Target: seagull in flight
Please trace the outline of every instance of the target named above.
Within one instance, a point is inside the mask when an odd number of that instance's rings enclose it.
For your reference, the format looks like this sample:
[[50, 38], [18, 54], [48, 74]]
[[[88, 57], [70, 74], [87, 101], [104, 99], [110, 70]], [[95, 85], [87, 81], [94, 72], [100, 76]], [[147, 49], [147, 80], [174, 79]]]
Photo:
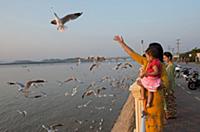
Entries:
[[26, 82], [25, 86], [25, 90], [29, 90], [30, 87], [34, 84], [40, 83], [44, 83], [48, 81], [44, 80], [38, 79], [40, 80], [31, 80]]
[[96, 96], [98, 94], [94, 91], [96, 90], [87, 90], [89, 91], [85, 91], [82, 96], [82, 100], [85, 96], [89, 96], [93, 94]]
[[131, 68], [133, 68], [133, 65], [129, 62], [127, 62], [123, 65], [128, 66]]
[[51, 21], [51, 24], [53, 24], [57, 26], [57, 30], [61, 32], [64, 32], [65, 27], [64, 24], [69, 21], [72, 20], [76, 19], [80, 16], [81, 16], [83, 12], [78, 13], [74, 13], [70, 14], [67, 15], [62, 18], [58, 17], [58, 16], [53, 10], [53, 13], [55, 17], [55, 19]]
[[17, 110], [18, 113], [22, 115], [23, 115], [24, 118], [27, 114], [27, 113], [28, 112], [24, 111]]
[[18, 90], [19, 92], [23, 92], [25, 94], [23, 95], [27, 97], [29, 93], [29, 90], [32, 85], [39, 83], [44, 83], [48, 81], [40, 79], [39, 79], [37, 80], [32, 80], [28, 81], [24, 84], [19, 82], [8, 82], [9, 85], [17, 85], [19, 87]]
[[106, 90], [106, 88], [105, 87], [101, 87], [101, 88], [96, 89], [96, 91], [93, 89], [88, 90], [83, 93], [82, 98], [82, 100], [85, 96], [89, 96], [92, 95], [92, 94], [96, 96], [100, 94], [101, 90]]
[[46, 127], [45, 125], [42, 125], [42, 129], [43, 128], [48, 132], [57, 132], [58, 131], [57, 127], [65, 126], [64, 125], [59, 123], [58, 124], [54, 124]]
[[64, 83], [67, 83], [71, 81], [75, 81], [80, 83], [84, 83], [75, 77], [74, 76], [70, 76], [72, 77], [68, 77], [65, 81], [57, 81], [61, 87]]
[[122, 64], [123, 63], [119, 63], [113, 68], [116, 70], [118, 70]]

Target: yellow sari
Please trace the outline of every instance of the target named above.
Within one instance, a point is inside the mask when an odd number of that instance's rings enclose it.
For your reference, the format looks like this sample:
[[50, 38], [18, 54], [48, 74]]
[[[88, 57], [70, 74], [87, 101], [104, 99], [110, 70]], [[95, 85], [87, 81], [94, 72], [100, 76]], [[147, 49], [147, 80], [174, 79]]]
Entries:
[[[162, 84], [163, 84], [162, 88], [160, 88], [155, 92], [154, 93], [154, 98], [152, 102], [152, 107], [146, 109], [147, 115], [145, 124], [146, 128], [146, 132], [163, 132], [163, 128], [164, 110], [163, 100], [164, 101], [163, 91], [162, 89], [163, 87], [168, 88], [169, 84], [166, 69], [164, 63], [162, 66], [162, 71], [161, 76]], [[131, 56], [131, 58], [137, 62], [142, 65], [144, 65], [145, 68], [145, 70], [148, 63], [147, 59], [144, 57], [138, 54], [133, 51], [128, 51], [130, 52], [126, 52]], [[146, 103], [146, 100], [145, 101]]]

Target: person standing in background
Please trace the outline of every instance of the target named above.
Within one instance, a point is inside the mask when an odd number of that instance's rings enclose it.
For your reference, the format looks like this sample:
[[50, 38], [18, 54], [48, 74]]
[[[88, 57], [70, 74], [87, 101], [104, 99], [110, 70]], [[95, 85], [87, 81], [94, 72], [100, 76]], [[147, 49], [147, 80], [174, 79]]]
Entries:
[[176, 88], [175, 79], [175, 66], [173, 62], [173, 57], [171, 53], [169, 52], [164, 52], [163, 57], [164, 61], [166, 64], [166, 69], [169, 81], [169, 88], [164, 90], [164, 97], [165, 95], [164, 105], [165, 115], [166, 119], [175, 119], [176, 117], [177, 112], [176, 109], [176, 97], [174, 96], [175, 86]]

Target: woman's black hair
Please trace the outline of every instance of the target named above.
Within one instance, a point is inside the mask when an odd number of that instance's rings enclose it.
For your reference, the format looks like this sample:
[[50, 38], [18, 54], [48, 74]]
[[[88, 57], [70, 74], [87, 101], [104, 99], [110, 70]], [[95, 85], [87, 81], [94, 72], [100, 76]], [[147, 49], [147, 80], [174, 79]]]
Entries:
[[146, 57], [146, 55], [144, 54], [141, 56]]
[[149, 48], [155, 48], [156, 50], [156, 57], [154, 58], [158, 58], [162, 63], [163, 61], [163, 49], [160, 43], [159, 43], [153, 42], [155, 43], [150, 43], [149, 46]]
[[155, 58], [159, 59], [159, 53], [156, 47], [148, 47], [145, 52], [146, 53], [154, 57]]
[[170, 59], [168, 60], [172, 60], [173, 56], [170, 52], [165, 52], [162, 54]]

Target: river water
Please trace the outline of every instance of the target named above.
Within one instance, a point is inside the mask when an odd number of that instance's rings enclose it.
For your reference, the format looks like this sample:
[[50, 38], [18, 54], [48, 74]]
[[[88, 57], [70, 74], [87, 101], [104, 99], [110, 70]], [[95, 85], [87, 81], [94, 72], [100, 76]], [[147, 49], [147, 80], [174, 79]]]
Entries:
[[[0, 66], [0, 132], [43, 132], [47, 131], [41, 126], [44, 125], [46, 126], [58, 123], [64, 124], [63, 126], [57, 128], [59, 132], [71, 132], [75, 131], [86, 132], [96, 132], [98, 131], [109, 132], [118, 116], [121, 109], [128, 96], [128, 89], [137, 76], [139, 66], [132, 62], [134, 68], [125, 68], [117, 70], [112, 69], [120, 62], [105, 62], [103, 63], [99, 63], [99, 66], [94, 68], [91, 72], [89, 69], [91, 63], [82, 63], [78, 65], [75, 63], [51, 64], [23, 65], [8, 65]], [[42, 85], [35, 86], [31, 86], [29, 97], [25, 97], [22, 92], [18, 92], [18, 87], [9, 85], [7, 83], [8, 81], [25, 83], [29, 80], [33, 80], [35, 79], [44, 79], [48, 81]], [[83, 93], [89, 89], [97, 90], [103, 87], [107, 89], [101, 90], [99, 94], [82, 97]], [[60, 84], [72, 75], [80, 81], [71, 81], [67, 83]], [[39, 98], [32, 98], [36, 95], [41, 94], [41, 91], [47, 95]], [[28, 112], [25, 117], [16, 110]], [[109, 76], [109, 80], [100, 81], [104, 76]], [[93, 87], [88, 88], [89, 84], [93, 84]]]

